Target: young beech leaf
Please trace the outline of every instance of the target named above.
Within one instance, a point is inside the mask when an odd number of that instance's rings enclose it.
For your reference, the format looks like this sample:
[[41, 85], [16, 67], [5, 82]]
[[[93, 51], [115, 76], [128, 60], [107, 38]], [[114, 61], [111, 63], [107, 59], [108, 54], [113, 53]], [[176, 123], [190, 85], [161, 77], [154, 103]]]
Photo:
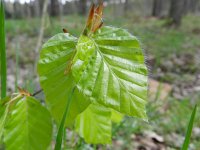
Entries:
[[6, 104], [10, 99], [10, 97], [6, 97], [6, 98], [0, 100], [0, 142], [3, 134], [4, 128], [8, 114], [9, 110], [9, 105], [6, 105]]
[[[66, 119], [66, 126], [73, 125], [75, 118], [76, 120], [76, 131], [89, 143], [109, 143], [111, 140], [111, 118], [117, 122], [121, 120], [122, 118], [121, 114], [137, 117], [147, 120], [145, 108], [147, 97], [147, 69], [144, 61], [144, 57], [138, 39], [129, 33], [124, 29], [106, 26], [101, 28], [102, 24], [102, 14], [103, 4], [96, 7], [93, 5], [90, 11], [87, 23], [82, 35], [78, 39], [67, 33], [58, 34], [45, 43], [40, 54], [40, 59], [38, 65], [38, 71], [40, 78], [40, 82], [45, 94], [47, 103], [55, 120], [60, 124], [67, 102], [67, 98], [70, 93], [72, 88], [76, 88], [73, 94], [72, 102], [70, 106], [69, 113]], [[117, 119], [112, 117], [112, 109], [118, 112]]]
[[[72, 75], [70, 69], [67, 74], [64, 73], [68, 70], [72, 60], [72, 58], [75, 52], [76, 42], [77, 44], [77, 38], [73, 37], [68, 33], [62, 33], [56, 35], [46, 42], [43, 46], [42, 50], [40, 54], [40, 59], [38, 63], [38, 74], [39, 72], [41, 86], [44, 91], [46, 98], [47, 105], [49, 106], [52, 115], [58, 124], [59, 124], [63, 116], [67, 102], [68, 96], [72, 90], [71, 89], [75, 86]], [[73, 125], [73, 123], [77, 115], [83, 111], [89, 104], [88, 100], [84, 98], [83, 94], [76, 89], [74, 92], [68, 115], [66, 119], [66, 125], [69, 126]]]
[[136, 117], [142, 118], [145, 120], [147, 119], [145, 110], [145, 106], [147, 97], [147, 69], [144, 62], [144, 57], [139, 42], [136, 37], [132, 35], [123, 29], [111, 27], [103, 27], [89, 37], [84, 35], [79, 38], [78, 43], [76, 47], [76, 54], [74, 57], [71, 70], [74, 78], [76, 82], [78, 89], [91, 100], [101, 104], [107, 107], [111, 107], [121, 113]]
[[4, 141], [6, 146], [6, 150], [46, 150], [48, 147], [51, 141], [52, 133], [52, 122], [50, 114], [46, 108], [41, 105], [37, 100], [32, 97], [22, 97], [22, 98], [18, 100], [18, 101], [10, 113], [11, 113], [8, 119], [4, 128]]
[[112, 109], [111, 110], [111, 118], [112, 122], [116, 123], [120, 123], [123, 119], [124, 115]]
[[111, 113], [110, 109], [98, 104], [92, 103], [94, 104], [90, 104], [88, 108], [77, 117], [75, 125], [75, 129], [79, 134], [80, 136], [84, 138], [87, 143], [97, 144], [101, 143], [102, 144], [106, 144], [111, 143], [111, 130], [112, 126], [111, 119]]
[[5, 98], [0, 100], [0, 141], [1, 143], [3, 132], [4, 132], [4, 128], [8, 119], [10, 115], [10, 113], [13, 109], [14, 105], [15, 107], [16, 102], [22, 98], [22, 95], [17, 95], [16, 97], [12, 98], [9, 96], [5, 97]]

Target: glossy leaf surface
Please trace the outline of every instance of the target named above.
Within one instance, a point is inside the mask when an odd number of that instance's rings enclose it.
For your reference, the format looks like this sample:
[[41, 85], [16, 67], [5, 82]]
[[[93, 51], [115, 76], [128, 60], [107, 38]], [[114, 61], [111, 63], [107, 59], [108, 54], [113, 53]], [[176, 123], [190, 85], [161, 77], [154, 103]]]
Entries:
[[88, 108], [77, 117], [75, 126], [77, 131], [81, 137], [83, 137], [87, 143], [98, 144], [98, 143], [105, 144], [111, 143], [111, 130], [112, 126], [111, 121], [111, 113], [110, 109], [102, 106], [98, 104], [91, 104]]
[[72, 71], [73, 76], [75, 79], [79, 90], [85, 95], [89, 97], [91, 101], [97, 102], [107, 107], [110, 107], [120, 112], [128, 115], [146, 119], [145, 107], [147, 96], [147, 70], [146, 66], [144, 62], [144, 57], [139, 42], [136, 37], [132, 35], [123, 29], [111, 27], [104, 27], [96, 31], [95, 34], [89, 37], [82, 35], [79, 39], [78, 43], [76, 47], [77, 52], [73, 60]]
[[[70, 62], [73, 57], [75, 50], [77, 39], [67, 33], [61, 33], [56, 35], [46, 42], [43, 46], [43, 48], [40, 54], [40, 59], [38, 65], [38, 71], [40, 78], [40, 82], [43, 89], [46, 97], [46, 101], [51, 111], [52, 115], [59, 125], [62, 118], [67, 102], [68, 95], [69, 95], [75, 85], [71, 73], [65, 74], [66, 70], [70, 68]], [[72, 125], [77, 115], [83, 111], [89, 104], [89, 103], [78, 90], [75, 90], [72, 99], [72, 104], [71, 102], [69, 113], [66, 120], [66, 125]]]
[[41, 105], [37, 100], [31, 97], [24, 97], [19, 100], [14, 107], [11, 113], [9, 118], [6, 122], [6, 124], [4, 134], [4, 141], [6, 146], [6, 150], [46, 150], [48, 147], [51, 141], [52, 129], [52, 122], [50, 114], [46, 109], [46, 108]]

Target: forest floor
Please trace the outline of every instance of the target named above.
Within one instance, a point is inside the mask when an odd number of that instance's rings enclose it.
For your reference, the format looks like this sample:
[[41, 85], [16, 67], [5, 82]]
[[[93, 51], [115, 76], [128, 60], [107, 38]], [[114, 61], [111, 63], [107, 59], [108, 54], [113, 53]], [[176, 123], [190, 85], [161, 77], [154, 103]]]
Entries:
[[[149, 123], [144, 122], [135, 118], [125, 117], [122, 123], [113, 127], [113, 144], [106, 147], [109, 149], [123, 150], [127, 149], [134, 150], [167, 150], [180, 149], [183, 142], [185, 133], [192, 109], [196, 103], [200, 105], [200, 29], [200, 17], [188, 15], [183, 20], [181, 28], [166, 27], [166, 20], [160, 20], [156, 18], [126, 17], [113, 18], [109, 17], [105, 18], [105, 25], [110, 25], [127, 29], [140, 39], [143, 48], [146, 55], [146, 60], [149, 70], [149, 102], [147, 109], [149, 119]], [[16, 85], [27, 88], [31, 92], [35, 91], [39, 89], [39, 84], [35, 67], [36, 59], [38, 57], [35, 53], [35, 48], [37, 44], [38, 36], [40, 29], [40, 19], [26, 19], [21, 20], [6, 20], [7, 47], [8, 69], [8, 87], [10, 91], [16, 91]], [[46, 18], [44, 37], [43, 43], [50, 37], [60, 32], [65, 28], [73, 35], [78, 36], [84, 28], [85, 18], [75, 15], [71, 15], [60, 18]], [[191, 140], [190, 150], [198, 150], [200, 147], [200, 108], [197, 115]], [[98, 149], [103, 149], [100, 145]]]

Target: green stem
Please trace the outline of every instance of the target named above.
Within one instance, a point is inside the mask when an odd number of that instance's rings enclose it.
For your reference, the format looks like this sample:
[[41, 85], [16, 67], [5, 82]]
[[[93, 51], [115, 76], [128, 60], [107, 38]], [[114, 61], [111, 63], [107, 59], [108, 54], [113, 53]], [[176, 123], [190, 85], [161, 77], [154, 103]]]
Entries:
[[15, 68], [16, 66], [15, 70], [16, 68], [15, 72], [16, 70], [15, 75], [15, 92], [17, 92], [18, 81], [19, 67], [19, 42], [17, 41], [15, 45], [16, 45], [15, 52], [16, 56], [15, 54], [15, 63], [16, 65]]
[[61, 150], [62, 146], [62, 143], [64, 131], [65, 128], [64, 127], [65, 123], [69, 110], [72, 99], [73, 94], [75, 90], [75, 87], [71, 89], [73, 90], [71, 91], [69, 96], [68, 99], [66, 108], [61, 121], [57, 135], [56, 140], [55, 150]]
[[95, 143], [93, 146], [93, 150], [97, 150], [97, 145]]
[[1, 98], [5, 98], [6, 96], [6, 83], [7, 85], [6, 81], [7, 79], [6, 58], [5, 42], [5, 21], [4, 23], [5, 18], [4, 11], [4, 7], [3, 0], [1, 0], [0, 7], [0, 50], [1, 62], [0, 60], [1, 68]]

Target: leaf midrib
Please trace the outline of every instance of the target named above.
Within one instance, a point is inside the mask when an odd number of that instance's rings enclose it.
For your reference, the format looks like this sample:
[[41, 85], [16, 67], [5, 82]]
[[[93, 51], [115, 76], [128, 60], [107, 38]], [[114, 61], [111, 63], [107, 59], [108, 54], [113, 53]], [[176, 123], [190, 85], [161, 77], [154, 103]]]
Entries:
[[102, 60], [104, 61], [108, 68], [111, 72], [112, 74], [113, 72], [113, 74], [117, 80], [119, 85], [120, 85], [119, 88], [119, 95], [120, 99], [119, 104], [119, 108], [121, 111], [120, 105], [121, 107], [121, 83], [117, 76], [109, 66], [109, 65], [105, 59], [104, 59], [103, 55], [100, 50], [96, 42], [95, 43], [95, 39], [94, 41], [91, 37], [90, 40], [92, 40], [92, 41], [97, 49], [97, 51], [101, 56]]
[[[98, 45], [93, 38], [89, 37], [89, 38], [94, 44], [97, 50], [97, 51], [100, 55], [103, 61], [103, 63], [104, 61], [106, 65], [109, 70], [114, 76], [117, 80], [119, 85], [119, 91], [120, 95], [119, 93], [120, 100], [119, 101], [120, 105], [119, 103], [119, 108], [121, 111], [121, 106], [120, 108], [121, 104], [121, 88], [127, 92], [130, 93], [130, 91], [128, 91], [125, 87], [124, 89], [124, 84], [120, 82], [123, 82], [121, 80], [112, 69], [107, 61], [104, 57], [101, 51], [98, 46]], [[143, 98], [139, 96], [134, 94], [134, 96], [139, 97], [140, 99], [144, 99]], [[141, 85], [134, 83], [135, 84], [138, 86], [142, 86]], [[129, 80], [128, 82], [130, 82]], [[132, 92], [131, 94], [133, 94]], [[95, 82], [96, 84], [96, 81]], [[92, 92], [93, 94], [93, 91]]]

